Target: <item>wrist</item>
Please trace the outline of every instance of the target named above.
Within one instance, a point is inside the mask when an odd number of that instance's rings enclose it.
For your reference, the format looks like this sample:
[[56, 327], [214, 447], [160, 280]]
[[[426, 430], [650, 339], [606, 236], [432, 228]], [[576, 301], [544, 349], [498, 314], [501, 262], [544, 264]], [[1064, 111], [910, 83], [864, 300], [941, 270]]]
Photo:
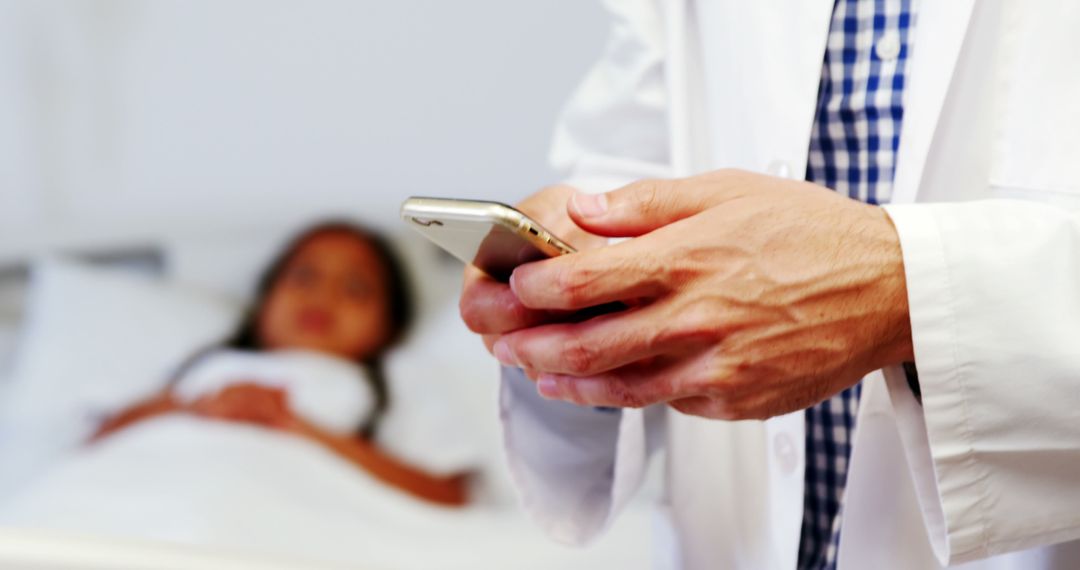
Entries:
[[913, 362], [914, 358], [905, 269], [899, 236], [895, 227], [884, 209], [875, 207], [876, 231], [879, 253], [881, 277], [879, 283], [884, 322], [878, 341], [874, 369], [900, 364], [904, 362]]

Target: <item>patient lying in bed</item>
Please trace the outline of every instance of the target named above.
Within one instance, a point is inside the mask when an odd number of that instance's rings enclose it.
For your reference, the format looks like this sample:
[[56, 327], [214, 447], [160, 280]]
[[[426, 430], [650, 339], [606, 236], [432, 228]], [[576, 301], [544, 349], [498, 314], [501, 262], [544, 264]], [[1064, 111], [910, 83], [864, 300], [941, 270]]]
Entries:
[[268, 269], [260, 285], [252, 311], [230, 340], [195, 355], [178, 373], [163, 393], [112, 416], [92, 438], [96, 442], [141, 421], [167, 414], [183, 414], [217, 421], [240, 422], [296, 435], [324, 447], [379, 480], [423, 500], [446, 505], [460, 505], [466, 503], [466, 475], [435, 476], [395, 458], [374, 443], [373, 437], [390, 402], [380, 359], [402, 336], [412, 312], [402, 268], [382, 239], [358, 228], [338, 223], [320, 225], [299, 236]]

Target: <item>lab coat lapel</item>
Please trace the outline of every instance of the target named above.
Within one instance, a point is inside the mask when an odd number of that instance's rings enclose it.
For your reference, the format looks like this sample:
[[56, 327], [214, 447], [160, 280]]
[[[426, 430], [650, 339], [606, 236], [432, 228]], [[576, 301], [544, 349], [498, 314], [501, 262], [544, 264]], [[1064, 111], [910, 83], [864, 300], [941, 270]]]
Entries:
[[[672, 33], [676, 39], [695, 34], [695, 44], [682, 44], [686, 58], [668, 58], [669, 68], [665, 69], [676, 85], [688, 85], [701, 97], [688, 106], [677, 88], [672, 90], [673, 161], [680, 176], [685, 174], [683, 164], [695, 173], [718, 168], [737, 168], [801, 178], [805, 170], [825, 49], [834, 0], [810, 0], [799, 2], [780, 0], [729, 1], [679, 0], [671, 2], [670, 14], [681, 14], [690, 33]], [[679, 136], [690, 127], [703, 130], [708, 136], [690, 139]], [[693, 145], [696, 162], [682, 161], [688, 147]], [[683, 64], [700, 60], [699, 64]]]
[[916, 200], [928, 154], [938, 125], [940, 116], [952, 79], [954, 70], [966, 36], [975, 0], [952, 0], [946, 1], [924, 0], [919, 3], [915, 23], [914, 38], [904, 99], [904, 116], [892, 198], [892, 203], [910, 203]]
[[708, 135], [700, 120], [704, 115], [703, 86], [701, 80], [703, 68], [699, 52], [700, 46], [696, 28], [691, 19], [695, 8], [690, 0], [677, 0], [666, 4], [665, 31], [668, 38], [667, 65], [665, 69], [670, 100], [669, 109], [670, 147], [672, 174], [677, 177], [692, 175], [707, 169], [709, 149]]

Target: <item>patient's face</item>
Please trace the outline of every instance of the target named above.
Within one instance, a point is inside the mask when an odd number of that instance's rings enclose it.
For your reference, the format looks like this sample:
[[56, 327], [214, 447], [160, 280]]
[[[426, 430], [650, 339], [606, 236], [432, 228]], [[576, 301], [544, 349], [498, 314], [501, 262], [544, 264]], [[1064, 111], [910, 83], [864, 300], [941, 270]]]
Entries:
[[386, 269], [372, 246], [356, 236], [343, 232], [328, 232], [310, 237], [291, 257], [271, 288], [265, 303], [259, 312], [257, 324], [260, 341], [268, 349], [300, 348], [319, 351], [350, 359], [365, 358], [374, 354], [386, 342], [391, 328], [389, 310]]

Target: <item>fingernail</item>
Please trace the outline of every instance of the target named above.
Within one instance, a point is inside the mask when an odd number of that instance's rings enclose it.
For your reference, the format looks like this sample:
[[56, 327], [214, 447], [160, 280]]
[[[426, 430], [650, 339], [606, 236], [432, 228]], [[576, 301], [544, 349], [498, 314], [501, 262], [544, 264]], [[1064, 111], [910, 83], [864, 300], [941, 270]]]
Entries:
[[606, 194], [590, 194], [578, 192], [571, 197], [572, 205], [577, 212], [585, 217], [599, 217], [606, 213], [607, 209], [607, 199]]
[[515, 280], [516, 275], [517, 271], [516, 272], [516, 268], [511, 274], [508, 281], [508, 284], [512, 292], [516, 296], [517, 296]]
[[500, 340], [495, 343], [493, 350], [494, 355], [500, 363], [506, 366], [517, 366], [518, 364], [517, 359], [508, 345], [505, 341]]
[[557, 398], [559, 394], [558, 389], [558, 384], [556, 380], [553, 376], [545, 374], [541, 374], [537, 380], [536, 385], [538, 392], [542, 397], [549, 399], [553, 399]]

